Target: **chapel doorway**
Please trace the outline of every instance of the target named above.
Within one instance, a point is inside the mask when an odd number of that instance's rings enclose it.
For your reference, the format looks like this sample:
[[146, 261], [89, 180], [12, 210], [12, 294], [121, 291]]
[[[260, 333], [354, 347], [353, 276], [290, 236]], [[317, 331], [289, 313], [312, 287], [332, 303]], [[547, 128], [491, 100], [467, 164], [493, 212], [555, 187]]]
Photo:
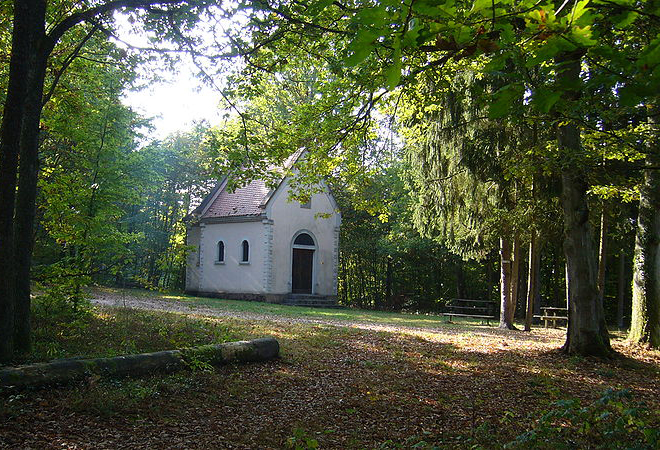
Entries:
[[297, 294], [313, 294], [314, 263], [314, 255], [316, 248], [313, 238], [308, 233], [301, 233], [295, 239], [293, 243], [292, 256], [292, 293]]

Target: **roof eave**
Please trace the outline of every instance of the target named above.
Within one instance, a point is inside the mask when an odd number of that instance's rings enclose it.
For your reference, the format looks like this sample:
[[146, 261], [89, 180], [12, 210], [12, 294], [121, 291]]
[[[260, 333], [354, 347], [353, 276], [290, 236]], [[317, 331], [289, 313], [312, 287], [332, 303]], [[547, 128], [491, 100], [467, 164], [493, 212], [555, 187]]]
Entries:
[[267, 218], [265, 212], [257, 215], [226, 216], [220, 217], [209, 217], [201, 218], [199, 222], [207, 224], [226, 223], [256, 222], [259, 222]]

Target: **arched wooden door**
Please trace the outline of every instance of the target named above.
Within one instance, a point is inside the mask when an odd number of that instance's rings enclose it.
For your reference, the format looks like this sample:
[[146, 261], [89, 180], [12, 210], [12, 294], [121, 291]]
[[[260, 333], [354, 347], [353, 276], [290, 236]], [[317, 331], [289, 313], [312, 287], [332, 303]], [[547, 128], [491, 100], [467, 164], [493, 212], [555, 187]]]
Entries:
[[314, 254], [316, 250], [316, 246], [312, 237], [306, 233], [301, 233], [295, 239], [293, 243], [292, 256], [292, 293], [299, 294], [313, 294], [314, 261]]

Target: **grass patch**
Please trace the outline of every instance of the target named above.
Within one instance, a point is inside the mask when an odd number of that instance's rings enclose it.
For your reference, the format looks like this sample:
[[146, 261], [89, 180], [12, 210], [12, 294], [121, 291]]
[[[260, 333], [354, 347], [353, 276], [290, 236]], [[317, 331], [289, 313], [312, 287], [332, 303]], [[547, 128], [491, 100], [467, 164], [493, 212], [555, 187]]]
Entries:
[[234, 331], [219, 319], [186, 316], [181, 314], [121, 308], [94, 308], [87, 306], [77, 311], [69, 310], [54, 311], [43, 307], [37, 299], [33, 312], [33, 353], [17, 362], [26, 363], [73, 357], [109, 357], [126, 354], [143, 353], [231, 341], [238, 339]]
[[[192, 296], [181, 294], [161, 294], [156, 292], [144, 290], [125, 290], [113, 288], [102, 288], [101, 291], [119, 296], [123, 295], [146, 298], [156, 298], [193, 307], [205, 307], [220, 311], [256, 314], [292, 318], [300, 318], [335, 321], [371, 323], [377, 325], [385, 325], [425, 328], [434, 328], [442, 326], [483, 325], [479, 319], [459, 318], [453, 318], [453, 323], [448, 323], [446, 318], [438, 314], [394, 312], [364, 310], [349, 308], [315, 308], [283, 305], [267, 303]], [[491, 324], [496, 322], [492, 319]]]

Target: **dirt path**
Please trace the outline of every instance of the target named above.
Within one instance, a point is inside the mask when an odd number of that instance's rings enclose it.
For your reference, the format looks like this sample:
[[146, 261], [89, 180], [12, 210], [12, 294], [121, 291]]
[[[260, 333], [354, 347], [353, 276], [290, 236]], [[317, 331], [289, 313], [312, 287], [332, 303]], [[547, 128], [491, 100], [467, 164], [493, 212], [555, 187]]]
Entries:
[[[283, 324], [307, 324], [345, 327], [369, 331], [401, 333], [409, 335], [424, 335], [426, 339], [439, 340], [441, 336], [465, 334], [467, 328], [460, 326], [415, 327], [368, 323], [363, 321], [320, 319], [304, 317], [290, 317], [274, 314], [219, 309], [198, 305], [160, 298], [156, 296], [134, 296], [109, 292], [95, 291], [92, 295], [91, 300], [93, 304], [112, 307], [125, 307], [137, 309], [171, 312], [211, 317], [223, 317], [254, 321], [265, 321]], [[566, 330], [558, 329], [537, 329], [530, 333], [519, 331], [503, 330], [493, 326], [479, 326], [469, 325], [470, 333], [481, 336], [500, 337], [532, 343], [539, 343], [546, 344], [553, 342], [560, 342]]]

